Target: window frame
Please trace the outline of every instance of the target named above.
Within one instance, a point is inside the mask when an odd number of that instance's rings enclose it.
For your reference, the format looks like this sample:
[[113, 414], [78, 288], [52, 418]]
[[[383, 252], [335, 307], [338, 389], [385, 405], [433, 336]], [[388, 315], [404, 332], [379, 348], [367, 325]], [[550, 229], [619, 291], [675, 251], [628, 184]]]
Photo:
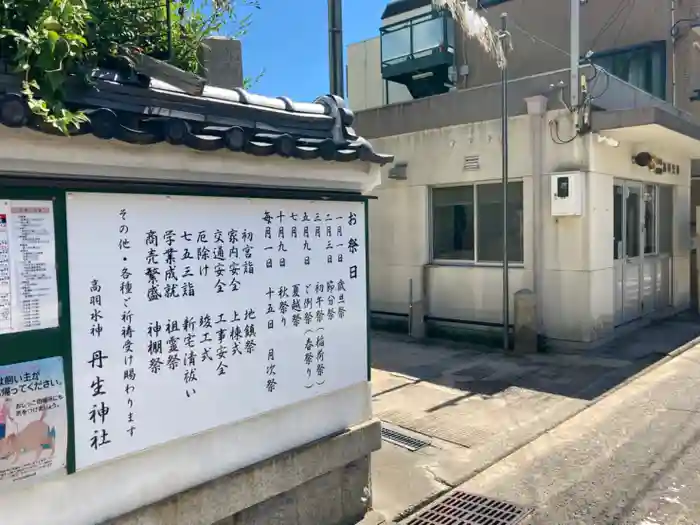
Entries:
[[[380, 63], [382, 66], [396, 64], [408, 60], [412, 60], [425, 55], [433, 49], [437, 49], [442, 46], [448, 51], [454, 53], [454, 44], [451, 45], [448, 41], [448, 23], [454, 23], [453, 19], [448, 15], [446, 11], [439, 10], [435, 10], [428, 13], [423, 14], [380, 27], [379, 35], [380, 47]], [[414, 26], [422, 23], [434, 21], [436, 19], [441, 19], [442, 32], [440, 45], [426, 50], [415, 51], [413, 34]], [[403, 55], [387, 59], [384, 58], [384, 36], [400, 30], [408, 30], [409, 52]]]
[[[631, 84], [642, 91], [662, 100], [667, 100], [668, 91], [667, 80], [668, 82], [667, 43], [663, 40], [655, 40], [618, 48], [608, 49], [593, 53], [589, 58], [590, 62], [604, 69], [609, 73], [617, 78]], [[645, 52], [649, 60], [653, 60], [655, 53], [659, 59], [658, 66], [662, 74], [661, 93], [655, 93], [642, 87], [636, 86], [628, 80], [621, 77], [617, 77], [614, 72], [607, 69], [598, 63], [599, 60], [613, 60], [617, 57], [623, 57], [627, 56], [628, 60], [636, 53]], [[659, 72], [652, 71], [649, 81], [653, 82], [654, 75]]]
[[[489, 185], [501, 185], [501, 181], [485, 180], [466, 183], [459, 183], [429, 186], [428, 199], [428, 219], [429, 247], [430, 264], [436, 266], [483, 267], [490, 267], [499, 268], [503, 267], [503, 262], [493, 261], [479, 261], [478, 256], [479, 196], [478, 186]], [[474, 216], [473, 220], [474, 236], [474, 259], [448, 259], [435, 257], [434, 212], [434, 205], [433, 192], [437, 189], [458, 188], [469, 187], [474, 187], [473, 198]], [[520, 178], [508, 179], [508, 184], [521, 184], [522, 188], [523, 228], [522, 226], [523, 261], [508, 260], [508, 266], [515, 268], [524, 268], [526, 253], [525, 239], [526, 235], [524, 226], [525, 220], [524, 214], [525, 206], [525, 192], [524, 179]]]
[[646, 200], [644, 200], [644, 194], [648, 186], [653, 189], [652, 205], [653, 213], [653, 218], [652, 222], [653, 230], [653, 251], [647, 252], [646, 247], [647, 234], [646, 221], [642, 221], [642, 252], [644, 257], [654, 257], [659, 255], [659, 191], [660, 193], [659, 184], [653, 183], [643, 183], [643, 192], [642, 194], [643, 210], [646, 214]]

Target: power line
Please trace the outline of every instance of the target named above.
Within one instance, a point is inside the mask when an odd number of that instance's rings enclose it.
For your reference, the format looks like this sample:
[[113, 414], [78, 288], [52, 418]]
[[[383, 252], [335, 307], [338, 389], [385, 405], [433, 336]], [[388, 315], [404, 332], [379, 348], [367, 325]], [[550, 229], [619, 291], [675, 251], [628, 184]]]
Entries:
[[608, 19], [603, 25], [594, 38], [593, 38], [589, 47], [592, 50], [600, 37], [614, 24], [619, 17], [622, 12], [634, 2], [634, 0], [620, 0], [620, 1], [615, 11]]
[[[588, 98], [588, 102], [598, 99], [606, 92], [610, 85], [610, 76], [609, 72], [593, 63], [590, 58], [586, 57], [586, 62], [593, 70], [593, 75], [586, 80], [592, 89], [597, 85], [597, 80], [600, 72], [602, 72], [606, 81], [605, 86], [600, 93], [594, 96], [589, 90]], [[531, 40], [546, 46], [570, 58], [572, 53], [564, 49], [529, 31], [520, 25], [509, 15], [509, 24]], [[615, 12], [604, 26], [595, 37], [594, 41], [608, 29], [611, 25], [610, 21], [612, 18], [612, 23], [629, 4], [633, 7], [636, 0], [621, 0]], [[486, 8], [478, 7], [477, 10], [486, 12]]]
[[528, 31], [514, 21], [509, 16], [509, 22], [517, 29], [526, 36], [535, 41], [545, 45], [557, 51], [562, 53], [568, 57], [571, 56], [569, 52], [559, 47]]
[[[568, 57], [570, 57], [571, 53], [564, 49], [530, 32], [511, 19], [509, 21], [513, 27], [517, 29], [532, 40], [559, 52]], [[606, 78], [606, 84], [601, 93], [595, 96], [589, 95], [591, 101], [601, 97], [607, 90], [610, 84], [609, 73], [605, 70], [594, 64], [588, 59], [585, 60], [593, 69], [593, 75], [587, 81], [593, 88], [597, 83], [598, 73], [602, 71]]]
[[621, 26], [617, 32], [617, 34], [613, 42], [613, 46], [611, 47], [616, 47], [619, 39], [624, 30], [633, 10], [635, 9], [636, 0], [631, 0], [628, 11], [627, 16], [624, 20]]

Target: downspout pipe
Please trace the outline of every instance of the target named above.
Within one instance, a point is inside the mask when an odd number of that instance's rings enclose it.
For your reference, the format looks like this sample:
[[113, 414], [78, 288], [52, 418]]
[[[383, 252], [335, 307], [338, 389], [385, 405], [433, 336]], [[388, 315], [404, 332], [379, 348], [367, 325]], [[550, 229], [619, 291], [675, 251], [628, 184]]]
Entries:
[[544, 174], [544, 155], [547, 107], [548, 99], [542, 95], [525, 98], [529, 117], [531, 144], [531, 158], [533, 207], [532, 252], [531, 258], [533, 271], [533, 291], [535, 295], [537, 315], [537, 333], [541, 335], [544, 331], [543, 320], [543, 297], [544, 291], [542, 286], [543, 280], [544, 258], [544, 238], [543, 234], [544, 224], [543, 211], [548, 208], [543, 201], [549, 197], [549, 186]]
[[677, 103], [677, 68], [676, 45], [678, 34], [678, 29], [676, 19], [676, 11], [677, 9], [676, 0], [671, 0], [671, 81], [672, 85], [671, 96], [671, 102], [675, 107]]

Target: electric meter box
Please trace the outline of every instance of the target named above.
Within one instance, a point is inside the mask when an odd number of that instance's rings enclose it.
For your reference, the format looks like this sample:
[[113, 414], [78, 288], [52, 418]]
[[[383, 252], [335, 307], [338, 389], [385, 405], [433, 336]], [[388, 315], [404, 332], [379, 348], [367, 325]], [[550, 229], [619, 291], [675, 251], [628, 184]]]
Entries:
[[585, 173], [579, 171], [575, 172], [568, 172], [551, 174], [551, 215], [556, 217], [571, 216], [579, 216], [583, 215], [584, 205]]

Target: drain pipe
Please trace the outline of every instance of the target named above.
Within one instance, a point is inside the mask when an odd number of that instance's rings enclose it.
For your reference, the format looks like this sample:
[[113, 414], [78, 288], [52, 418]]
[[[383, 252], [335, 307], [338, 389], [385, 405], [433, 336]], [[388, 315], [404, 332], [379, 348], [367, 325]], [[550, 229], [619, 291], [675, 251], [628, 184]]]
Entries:
[[504, 59], [504, 64], [501, 70], [501, 133], [502, 173], [502, 253], [503, 265], [502, 288], [502, 318], [503, 322], [502, 337], [503, 349], [507, 352], [510, 348], [509, 325], [509, 292], [508, 238], [507, 234], [508, 220], [508, 158], [508, 71], [507, 54], [509, 43], [509, 35], [507, 27], [507, 13], [501, 13], [501, 29], [498, 34], [499, 42]]
[[676, 0], [671, 0], [671, 57], [672, 104], [676, 107], [677, 95], [677, 70], [676, 47], [677, 36], [676, 33], [676, 8], [677, 10]]
[[546, 207], [542, 199], [548, 197], [549, 189], [548, 183], [545, 179], [544, 168], [544, 150], [546, 126], [546, 118], [548, 98], [542, 95], [525, 98], [529, 117], [531, 144], [531, 157], [533, 204], [533, 247], [531, 256], [533, 272], [533, 291], [536, 303], [536, 325], [538, 335], [543, 333], [543, 299], [542, 278], [544, 265], [543, 246], [543, 229], [544, 225], [543, 214]]

